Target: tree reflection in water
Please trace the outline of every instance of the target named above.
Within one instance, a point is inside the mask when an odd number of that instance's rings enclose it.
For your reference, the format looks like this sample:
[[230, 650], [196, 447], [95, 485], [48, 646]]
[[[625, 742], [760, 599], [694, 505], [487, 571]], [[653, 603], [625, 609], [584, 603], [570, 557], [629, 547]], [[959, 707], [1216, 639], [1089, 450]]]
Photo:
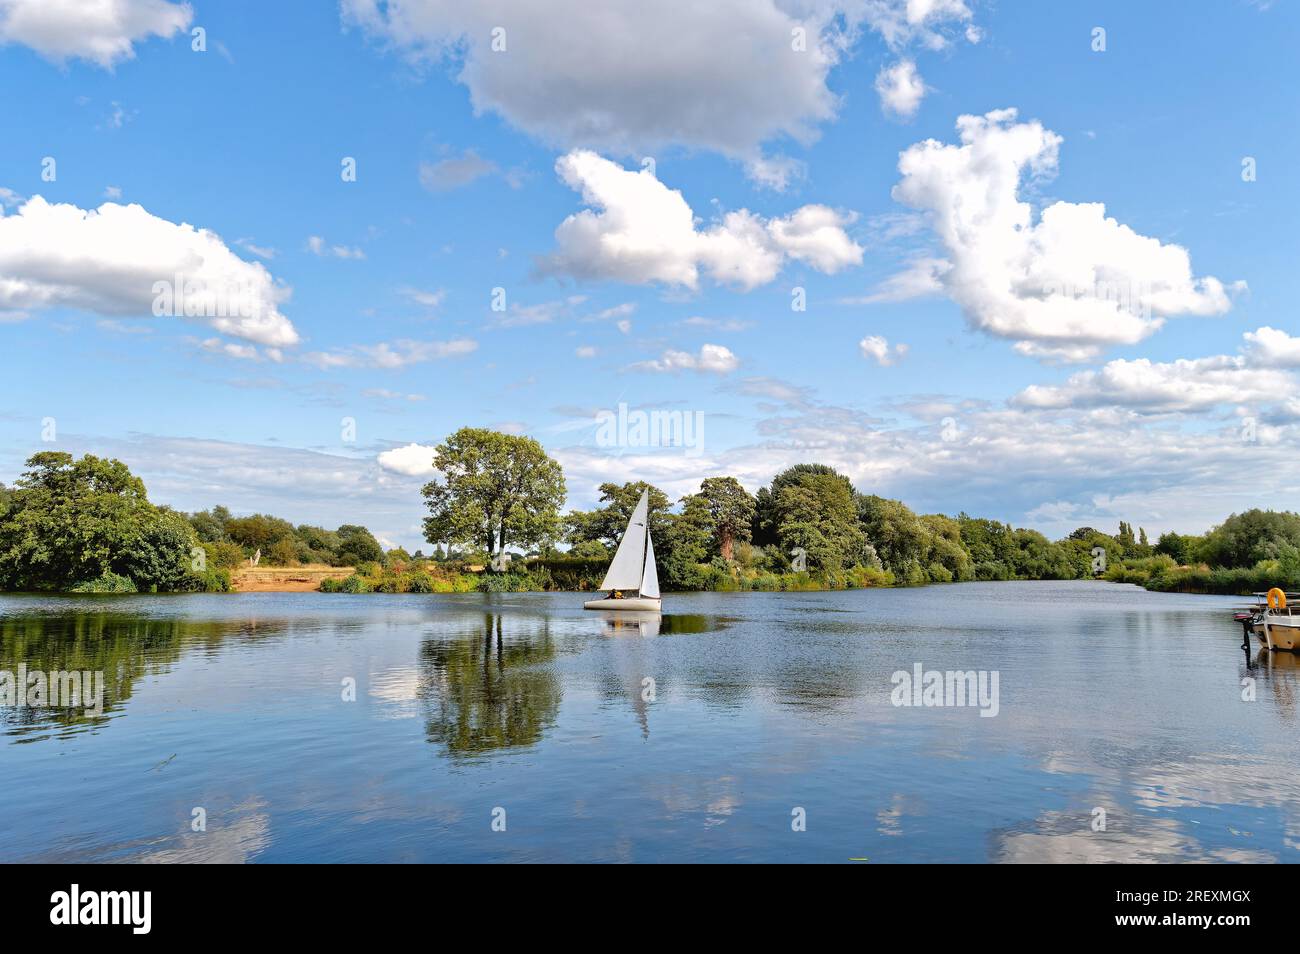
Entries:
[[550, 665], [558, 652], [549, 619], [506, 617], [499, 613], [484, 613], [480, 624], [461, 638], [425, 640], [419, 651], [420, 677], [417, 696], [425, 712], [427, 738], [455, 758], [471, 758], [496, 751], [533, 745], [554, 724], [562, 697], [561, 682]]
[[104, 672], [103, 713], [89, 713], [83, 707], [29, 706], [0, 706], [0, 734], [19, 736], [19, 741], [30, 742], [100, 726], [108, 722], [131, 698], [136, 684], [145, 677], [168, 672], [186, 653], [215, 651], [227, 640], [246, 642], [278, 638], [311, 625], [310, 621], [254, 618], [236, 620], [157, 616], [111, 610], [89, 611], [79, 606], [77, 610], [59, 614], [19, 613], [0, 618], [0, 670], [16, 674], [24, 664], [29, 672], [41, 671], [46, 674], [62, 671]]

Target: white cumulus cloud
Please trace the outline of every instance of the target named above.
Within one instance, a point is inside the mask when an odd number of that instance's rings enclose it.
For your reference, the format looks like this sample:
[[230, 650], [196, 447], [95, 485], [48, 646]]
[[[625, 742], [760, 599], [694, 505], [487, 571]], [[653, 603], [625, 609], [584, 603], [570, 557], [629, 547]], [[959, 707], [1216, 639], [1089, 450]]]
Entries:
[[0, 43], [18, 43], [29, 47], [48, 59], [59, 63], [74, 58], [86, 59], [106, 68], [134, 56], [134, 42], [153, 36], [168, 38], [188, 28], [193, 18], [192, 8], [186, 3], [172, 3], [165, 0], [16, 0], [0, 0]]
[[755, 180], [781, 188], [788, 177], [789, 164], [763, 155], [763, 143], [788, 138], [804, 144], [816, 138], [818, 125], [835, 117], [838, 101], [826, 79], [851, 42], [861, 15], [858, 2], [814, 2], [796, 6], [776, 0], [655, 0], [604, 0], [596, 11], [587, 0], [552, 0], [544, 4], [518, 0], [477, 0], [471, 4], [438, 0], [343, 0], [344, 18], [416, 61], [454, 63], [477, 112], [494, 112], [541, 141], [564, 148], [583, 147], [633, 157], [674, 145], [707, 149], [746, 163]]
[[105, 203], [95, 210], [85, 210], [70, 204], [52, 204], [37, 195], [21, 206], [15, 215], [0, 216], [0, 310], [30, 311], [56, 307], [77, 308], [112, 317], [157, 315], [160, 291], [171, 296], [163, 306], [166, 313], [203, 321], [223, 334], [272, 347], [295, 345], [300, 338], [291, 321], [278, 310], [291, 291], [275, 280], [262, 264], [243, 261], [214, 232], [156, 217], [137, 204]]
[[685, 370], [723, 374], [729, 373], [739, 367], [739, 358], [725, 346], [713, 344], [704, 344], [697, 353], [670, 349], [665, 351], [660, 358], [632, 365], [635, 369], [657, 372], [674, 372]]
[[1266, 367], [1300, 368], [1300, 338], [1294, 337], [1284, 331], [1265, 326], [1251, 332], [1244, 333], [1244, 338], [1247, 343], [1247, 351], [1253, 363]]
[[886, 113], [904, 119], [909, 119], [916, 114], [927, 91], [927, 87], [912, 60], [905, 59], [886, 67], [883, 67], [876, 77], [875, 88], [880, 97], [882, 108]]
[[561, 178], [593, 207], [567, 217], [556, 230], [557, 251], [543, 264], [547, 270], [584, 279], [610, 279], [635, 284], [656, 282], [696, 289], [702, 269], [716, 281], [747, 290], [774, 280], [787, 260], [803, 261], [821, 272], [833, 273], [862, 261], [863, 250], [843, 230], [853, 217], [819, 205], [807, 205], [785, 217], [765, 219], [745, 209], [726, 213], [720, 222], [698, 231], [692, 210], [679, 191], [669, 189], [647, 169], [631, 171], [590, 151], [580, 150], [561, 157], [555, 165]]
[[863, 357], [874, 361], [882, 367], [892, 366], [905, 357], [909, 350], [909, 346], [905, 344], [896, 344], [891, 346], [884, 336], [873, 335], [864, 337], [859, 343], [859, 350]]
[[1300, 368], [1300, 339], [1268, 326], [1243, 334], [1244, 345], [1238, 355], [1217, 355], [1159, 363], [1146, 358], [1110, 361], [1099, 369], [1080, 372], [1069, 377], [1062, 386], [1029, 386], [1011, 399], [1013, 406], [1040, 409], [1118, 407], [1139, 413], [1200, 412], [1217, 406], [1278, 405], [1297, 392], [1297, 381], [1289, 369]]
[[978, 43], [983, 34], [973, 24], [973, 14], [965, 0], [865, 0], [863, 14], [868, 25], [882, 36], [890, 47], [896, 49], [913, 44], [933, 51], [949, 47], [958, 28], [969, 42]]
[[433, 463], [436, 451], [436, 447], [412, 443], [381, 452], [377, 458], [378, 464], [386, 470], [412, 477], [430, 475], [435, 471]]
[[1215, 315], [1230, 309], [1229, 291], [1218, 278], [1194, 276], [1187, 249], [1146, 236], [1106, 215], [1103, 203], [1054, 202], [1035, 220], [1032, 207], [1018, 196], [1025, 175], [1042, 178], [1056, 173], [1061, 137], [1034, 121], [1018, 123], [1015, 109], [1002, 109], [980, 116], [962, 115], [957, 122], [961, 145], [926, 140], [903, 151], [898, 164], [903, 179], [893, 189], [894, 199], [928, 214], [951, 267], [936, 276], [976, 329], [1015, 341], [1020, 352], [1056, 360], [1079, 361], [1095, 357], [1108, 346], [1136, 343], [1156, 331], [1170, 315]]

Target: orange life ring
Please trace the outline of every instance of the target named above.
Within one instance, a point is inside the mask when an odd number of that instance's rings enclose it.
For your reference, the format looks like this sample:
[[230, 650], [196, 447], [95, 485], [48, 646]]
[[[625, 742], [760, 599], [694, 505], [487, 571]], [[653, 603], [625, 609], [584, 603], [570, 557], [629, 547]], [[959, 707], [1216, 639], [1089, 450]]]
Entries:
[[1268, 609], [1276, 611], [1285, 609], [1287, 604], [1285, 592], [1281, 588], [1273, 587], [1268, 592], [1266, 598]]

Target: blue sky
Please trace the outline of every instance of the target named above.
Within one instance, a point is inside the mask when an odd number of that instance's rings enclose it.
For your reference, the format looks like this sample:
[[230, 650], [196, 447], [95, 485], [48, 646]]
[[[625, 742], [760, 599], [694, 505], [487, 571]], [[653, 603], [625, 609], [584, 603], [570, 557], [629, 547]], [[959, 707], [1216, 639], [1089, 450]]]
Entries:
[[[93, 17], [66, 4], [0, 0], [0, 82], [7, 92], [0, 157], [0, 371], [0, 480], [12, 481], [31, 452], [54, 448], [119, 456], [146, 479], [153, 500], [192, 510], [217, 503], [330, 525], [362, 521], [391, 543], [416, 546], [431, 447], [460, 425], [491, 426], [537, 438], [565, 465], [571, 505], [589, 506], [600, 481], [648, 479], [680, 496], [709, 475], [733, 473], [753, 491], [785, 465], [812, 460], [841, 466], [862, 490], [900, 497], [921, 512], [965, 510], [1060, 534], [1080, 524], [1198, 530], [1246, 506], [1296, 507], [1289, 447], [1300, 419], [1296, 301], [1297, 12], [1286, 2], [1147, 3], [991, 4], [976, 0], [724, 1], [701, 13], [685, 2], [610, 2], [596, 23], [582, 4], [491, 0], [459, 12], [431, 2], [220, 3], [114, 0]], [[240, 280], [265, 320], [244, 322], [152, 314], [154, 282]], [[688, 449], [599, 441], [598, 413], [618, 406], [702, 415], [704, 439]]]

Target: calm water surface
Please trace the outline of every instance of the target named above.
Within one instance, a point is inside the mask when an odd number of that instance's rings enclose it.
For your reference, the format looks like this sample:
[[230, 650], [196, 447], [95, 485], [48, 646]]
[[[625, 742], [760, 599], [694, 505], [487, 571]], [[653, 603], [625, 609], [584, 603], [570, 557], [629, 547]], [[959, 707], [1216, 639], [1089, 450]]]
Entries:
[[[1151, 594], [1131, 586], [1079, 582], [964, 584], [932, 588], [799, 594], [669, 594], [662, 620], [625, 621], [581, 610], [582, 594], [406, 596], [297, 594], [161, 597], [0, 597], [0, 670], [105, 670], [108, 689], [102, 717], [54, 709], [0, 708], [0, 861], [848, 861], [1292, 861], [1300, 858], [1300, 744], [1296, 657], [1243, 651], [1227, 598]], [[895, 707], [891, 674], [924, 669], [997, 671], [1000, 712], [990, 719], [974, 708]], [[207, 832], [190, 830], [195, 807], [206, 810]], [[793, 809], [805, 809], [808, 830], [792, 832]], [[1106, 831], [1091, 830], [1096, 808], [1106, 810]], [[505, 809], [506, 831], [491, 829], [496, 808]], [[343, 701], [345, 679], [355, 679], [356, 701]], [[1254, 701], [1242, 700], [1246, 678], [1254, 679]]]

